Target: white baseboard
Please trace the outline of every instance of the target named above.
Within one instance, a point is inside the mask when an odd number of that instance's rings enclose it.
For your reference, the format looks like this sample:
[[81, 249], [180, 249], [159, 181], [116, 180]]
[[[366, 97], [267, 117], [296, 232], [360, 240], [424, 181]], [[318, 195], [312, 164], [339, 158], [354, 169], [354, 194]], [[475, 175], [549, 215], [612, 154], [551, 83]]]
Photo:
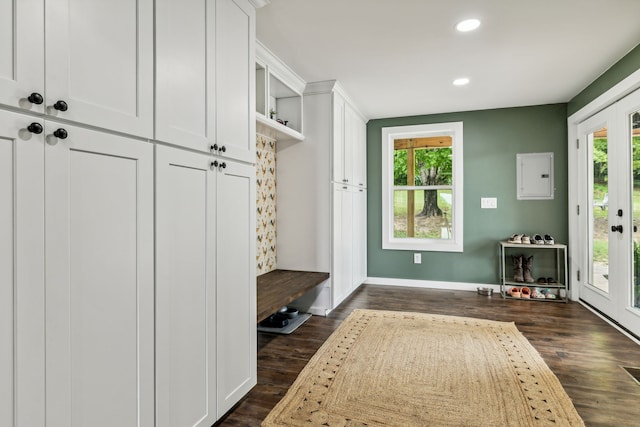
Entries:
[[367, 284], [393, 286], [424, 288], [450, 290], [463, 290], [476, 292], [478, 287], [488, 287], [498, 292], [500, 291], [500, 285], [494, 284], [485, 284], [475, 283], [457, 282], [435, 281], [408, 279], [385, 278], [375, 277], [368, 277], [364, 283]]
[[307, 311], [307, 312], [317, 316], [327, 317], [326, 316], [333, 310], [322, 307], [315, 307], [311, 306]]

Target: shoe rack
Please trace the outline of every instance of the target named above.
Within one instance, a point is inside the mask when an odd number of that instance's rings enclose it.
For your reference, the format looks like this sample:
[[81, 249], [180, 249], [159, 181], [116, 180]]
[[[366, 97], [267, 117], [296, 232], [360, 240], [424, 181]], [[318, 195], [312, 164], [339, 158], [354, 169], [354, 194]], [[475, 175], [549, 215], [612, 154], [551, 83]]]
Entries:
[[[530, 244], [512, 243], [505, 241], [499, 241], [500, 289], [502, 297], [506, 299], [521, 299], [527, 301], [564, 302], [568, 303], [569, 297], [567, 263], [567, 246], [563, 244]], [[511, 256], [521, 255], [527, 257], [533, 256], [533, 264], [531, 271], [534, 281], [529, 283], [514, 280], [514, 270]], [[515, 298], [508, 293], [509, 289], [516, 287], [520, 289], [525, 286], [533, 292], [535, 288], [545, 291], [545, 298]], [[538, 283], [539, 278], [550, 278], [556, 281], [551, 283], [546, 282]], [[546, 298], [547, 291], [555, 296], [555, 298]]]

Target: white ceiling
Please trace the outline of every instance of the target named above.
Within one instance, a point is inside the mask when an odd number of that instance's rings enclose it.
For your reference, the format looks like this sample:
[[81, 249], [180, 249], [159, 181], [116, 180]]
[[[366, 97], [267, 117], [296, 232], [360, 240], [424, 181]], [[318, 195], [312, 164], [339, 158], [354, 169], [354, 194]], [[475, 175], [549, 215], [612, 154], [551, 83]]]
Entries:
[[[567, 102], [640, 42], [640, 0], [286, 0], [273, 0], [257, 12], [257, 38], [306, 81], [338, 80], [368, 119], [553, 103]], [[477, 17], [483, 22], [479, 29], [470, 33], [459, 33], [453, 27], [459, 20]], [[463, 87], [455, 87], [450, 83], [457, 77], [469, 77], [472, 83]]]

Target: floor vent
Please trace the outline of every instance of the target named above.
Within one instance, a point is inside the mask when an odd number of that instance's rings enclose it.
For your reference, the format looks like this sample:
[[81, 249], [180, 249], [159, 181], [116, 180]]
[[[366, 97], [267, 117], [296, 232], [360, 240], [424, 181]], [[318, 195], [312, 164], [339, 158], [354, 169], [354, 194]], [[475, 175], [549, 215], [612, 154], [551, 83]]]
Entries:
[[622, 368], [640, 385], [640, 368], [636, 367], [627, 367], [623, 366]]

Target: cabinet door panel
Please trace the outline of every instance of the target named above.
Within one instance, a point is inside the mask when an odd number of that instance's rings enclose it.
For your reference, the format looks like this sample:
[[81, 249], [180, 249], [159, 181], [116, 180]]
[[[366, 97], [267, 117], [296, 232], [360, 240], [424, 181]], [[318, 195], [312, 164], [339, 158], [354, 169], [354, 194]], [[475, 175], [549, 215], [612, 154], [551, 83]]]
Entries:
[[44, 96], [44, 7], [42, 1], [34, 0], [0, 0], [0, 103], [37, 112], [44, 112], [44, 106], [30, 103], [27, 99], [32, 92], [37, 92]]
[[255, 162], [255, 66], [254, 57], [255, 23], [255, 10], [247, 0], [216, 0], [216, 79], [217, 101], [216, 112], [217, 144], [226, 148], [225, 156], [245, 162]]
[[[99, 0], [59, 0], [46, 2], [46, 102], [48, 113], [58, 117], [145, 137], [153, 137], [153, 0], [115, 0], [106, 2]], [[64, 100], [68, 105], [68, 111], [58, 111], [51, 107], [59, 100]]]
[[154, 329], [153, 246], [153, 152], [151, 144], [64, 125], [70, 136], [59, 141], [50, 134], [59, 126], [49, 122], [46, 129], [48, 143], [45, 148], [46, 168], [46, 195], [45, 204], [47, 293], [46, 297], [47, 351], [46, 379], [47, 389], [47, 426], [58, 427], [74, 425], [111, 426], [153, 426]]
[[353, 210], [352, 193], [347, 186], [335, 185], [333, 205], [334, 213], [333, 218], [334, 222], [333, 227], [333, 266], [332, 270], [333, 282], [333, 300], [334, 308], [348, 296], [353, 288], [353, 237], [352, 220]]
[[245, 394], [256, 384], [256, 318], [255, 217], [255, 168], [233, 162], [226, 162], [226, 168], [221, 170], [218, 176], [217, 231], [218, 242], [217, 257], [217, 291], [218, 371], [218, 416], [224, 415]]
[[44, 235], [44, 140], [42, 136], [29, 133], [26, 128], [33, 118], [0, 110], [0, 425], [20, 427], [39, 426], [44, 425]]
[[210, 161], [209, 156], [161, 146], [156, 146], [156, 364], [157, 427], [172, 427], [211, 426], [216, 420], [215, 314], [215, 182], [216, 172], [209, 169]]
[[345, 104], [344, 100], [341, 96], [334, 92], [333, 95], [333, 133], [332, 150], [333, 154], [332, 163], [333, 174], [332, 176], [334, 182], [343, 183], [347, 183], [344, 168], [344, 164], [345, 160], [344, 155], [345, 133]]
[[215, 79], [215, 57], [214, 53], [215, 41], [215, 4], [213, 0], [156, 0], [156, 139], [209, 153], [210, 142], [214, 140], [215, 122]]

